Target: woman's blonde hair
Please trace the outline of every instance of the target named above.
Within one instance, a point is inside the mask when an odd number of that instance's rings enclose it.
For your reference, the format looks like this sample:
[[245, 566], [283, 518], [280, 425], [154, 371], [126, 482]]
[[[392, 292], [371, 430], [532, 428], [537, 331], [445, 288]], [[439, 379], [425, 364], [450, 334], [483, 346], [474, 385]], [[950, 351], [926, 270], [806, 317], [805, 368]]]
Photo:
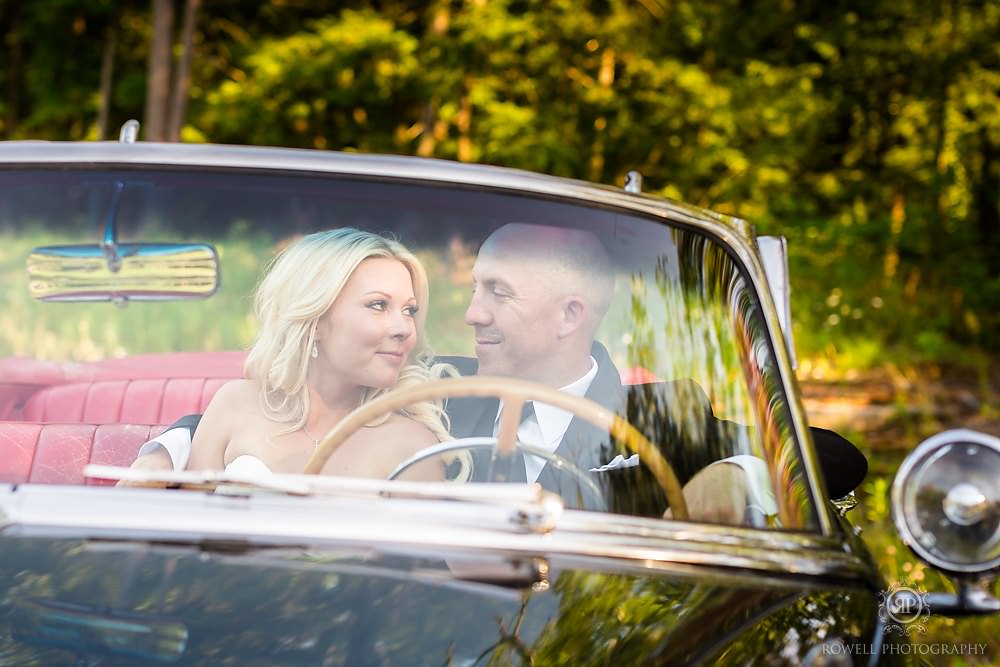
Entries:
[[[356, 268], [367, 258], [392, 258], [401, 262], [409, 272], [419, 309], [416, 314], [416, 343], [404, 365], [394, 388], [401, 388], [453, 373], [453, 368], [444, 364], [435, 364], [425, 336], [425, 327], [429, 293], [427, 276], [419, 259], [397, 240], [353, 228], [342, 228], [305, 235], [276, 255], [255, 292], [255, 309], [260, 329], [244, 365], [244, 376], [260, 381], [262, 407], [266, 415], [276, 421], [289, 423], [288, 433], [305, 425], [310, 406], [306, 380], [318, 322], [331, 306]], [[427, 401], [410, 406], [403, 414], [428, 427], [441, 441], [448, 436], [448, 421], [440, 402]], [[361, 402], [367, 402], [390, 389], [367, 388]]]

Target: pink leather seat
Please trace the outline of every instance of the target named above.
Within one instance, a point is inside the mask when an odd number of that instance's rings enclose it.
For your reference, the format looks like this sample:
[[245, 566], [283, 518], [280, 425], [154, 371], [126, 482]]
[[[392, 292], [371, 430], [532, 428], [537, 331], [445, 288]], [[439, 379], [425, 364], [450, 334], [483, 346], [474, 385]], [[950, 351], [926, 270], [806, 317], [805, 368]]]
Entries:
[[133, 355], [119, 359], [107, 359], [93, 363], [51, 362], [15, 357], [0, 359], [0, 419], [51, 422], [112, 423], [118, 422], [148, 424], [168, 423], [185, 414], [203, 411], [218, 388], [228, 380], [240, 377], [245, 353], [240, 351], [220, 351]]
[[18, 422], [0, 422], [0, 483], [20, 483], [108, 485], [114, 483], [106, 480], [85, 479], [82, 470], [87, 463], [121, 466], [127, 466], [134, 460], [141, 444], [162, 432], [164, 427], [160, 425], [116, 424], [45, 424]]
[[27, 421], [52, 422], [167, 424], [186, 414], [204, 412], [214, 393], [231, 378], [158, 378], [160, 379], [103, 380], [55, 385], [39, 390], [29, 398], [23, 408], [23, 419]]

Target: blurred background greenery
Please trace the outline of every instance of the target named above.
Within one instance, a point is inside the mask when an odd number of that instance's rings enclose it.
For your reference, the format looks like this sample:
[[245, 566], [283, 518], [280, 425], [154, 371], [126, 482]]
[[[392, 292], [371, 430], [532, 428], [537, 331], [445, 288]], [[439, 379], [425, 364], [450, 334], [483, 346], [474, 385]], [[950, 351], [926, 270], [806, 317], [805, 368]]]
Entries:
[[0, 0], [0, 139], [113, 139], [125, 119], [141, 119], [143, 140], [210, 141], [411, 154], [504, 165], [620, 185], [629, 169], [642, 172], [646, 190], [749, 219], [761, 232], [785, 234], [791, 243], [797, 339], [807, 375], [838, 373], [885, 363], [943, 362], [979, 366], [1000, 331], [1000, 31], [1000, 2], [869, 0], [861, 2], [602, 0], [353, 0]]
[[[790, 239], [794, 326], [807, 405], [817, 422], [847, 430], [872, 458], [872, 474], [861, 491], [866, 537], [889, 576], [921, 581], [925, 571], [887, 531], [886, 489], [898, 456], [934, 429], [964, 423], [999, 433], [997, 355], [1000, 321], [1000, 3], [990, 0], [799, 2], [788, 0], [383, 0], [0, 0], [0, 139], [111, 139], [129, 117], [143, 120], [142, 140], [269, 144], [322, 149], [400, 153], [517, 167], [618, 185], [632, 168], [643, 173], [645, 190], [748, 219], [762, 232]], [[933, 630], [943, 638], [1000, 635], [995, 621], [937, 622]], [[824, 410], [849, 394], [851, 401], [841, 412]], [[16, 326], [3, 336], [24, 335]]]

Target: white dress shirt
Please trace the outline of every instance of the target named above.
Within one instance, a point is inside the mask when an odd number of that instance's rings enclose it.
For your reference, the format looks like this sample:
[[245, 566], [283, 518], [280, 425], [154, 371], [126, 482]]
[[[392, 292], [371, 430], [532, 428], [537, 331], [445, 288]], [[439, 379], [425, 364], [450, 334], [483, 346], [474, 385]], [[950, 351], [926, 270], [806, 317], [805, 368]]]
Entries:
[[[551, 452], [555, 451], [561, 442], [574, 416], [569, 411], [539, 402], [530, 401], [535, 412], [520, 424], [517, 434], [519, 440], [528, 445]], [[591, 366], [589, 371], [579, 379], [561, 388], [560, 391], [581, 397], [585, 396], [598, 371], [598, 365], [595, 359], [590, 356]], [[544, 459], [530, 455], [524, 455], [526, 478], [528, 482], [536, 481], [546, 463]], [[502, 400], [494, 424], [494, 436], [498, 430], [500, 416], [503, 410]]]

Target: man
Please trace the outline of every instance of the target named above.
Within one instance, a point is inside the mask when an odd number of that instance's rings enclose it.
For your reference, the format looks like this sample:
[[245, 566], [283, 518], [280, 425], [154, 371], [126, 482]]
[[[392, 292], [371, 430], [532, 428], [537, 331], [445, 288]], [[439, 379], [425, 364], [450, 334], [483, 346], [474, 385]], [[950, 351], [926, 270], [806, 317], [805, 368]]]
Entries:
[[[620, 414], [628, 414], [627, 393], [605, 348], [594, 339], [614, 293], [614, 264], [597, 235], [584, 230], [513, 222], [498, 229], [483, 242], [473, 269], [474, 290], [464, 321], [474, 329], [476, 360], [455, 360], [461, 373], [513, 377], [537, 382], [592, 400]], [[757, 525], [777, 514], [766, 464], [755, 456], [729, 456], [735, 431], [743, 427], [714, 418], [708, 397], [694, 381], [682, 380], [656, 387], [663, 404], [673, 404], [689, 417], [686, 424], [661, 424], [661, 440], [671, 445], [664, 453], [680, 476], [691, 519], [734, 524], [749, 521]], [[520, 442], [553, 453], [592, 477], [612, 510], [630, 513], [662, 513], [665, 501], [649, 474], [643, 476], [638, 458], [614, 449], [608, 434], [566, 411], [529, 401], [517, 432]], [[475, 456], [474, 481], [535, 481], [564, 498], [571, 507], [599, 508], [578, 477], [530, 454], [506, 463]], [[847, 494], [864, 476], [868, 464], [852, 444], [829, 431], [813, 429], [821, 464], [834, 498]], [[497, 399], [468, 398], [450, 400], [448, 408], [454, 438], [495, 435], [503, 407]], [[657, 397], [647, 396], [636, 404], [654, 405]], [[684, 452], [676, 449], [683, 440], [691, 444]], [[684, 435], [685, 427], [696, 436]]]
[[[584, 396], [612, 409], [622, 407], [625, 395], [618, 371], [604, 347], [595, 342], [595, 334], [614, 294], [614, 266], [600, 240], [591, 232], [554, 226], [513, 223], [499, 228], [484, 241], [473, 268], [474, 290], [464, 321], [473, 328], [477, 363], [460, 364], [463, 374], [513, 377], [536, 382], [579, 396]], [[566, 411], [530, 400], [518, 431], [518, 440], [568, 460], [583, 472], [594, 471], [609, 464], [608, 434]], [[595, 501], [579, 488], [580, 480], [547, 464], [543, 458], [529, 455], [511, 462], [509, 470], [496, 471], [500, 463], [476, 456], [475, 481], [536, 481], [575, 504], [591, 507]], [[498, 399], [472, 399], [450, 400], [448, 408], [454, 437], [495, 435], [502, 408]]]

